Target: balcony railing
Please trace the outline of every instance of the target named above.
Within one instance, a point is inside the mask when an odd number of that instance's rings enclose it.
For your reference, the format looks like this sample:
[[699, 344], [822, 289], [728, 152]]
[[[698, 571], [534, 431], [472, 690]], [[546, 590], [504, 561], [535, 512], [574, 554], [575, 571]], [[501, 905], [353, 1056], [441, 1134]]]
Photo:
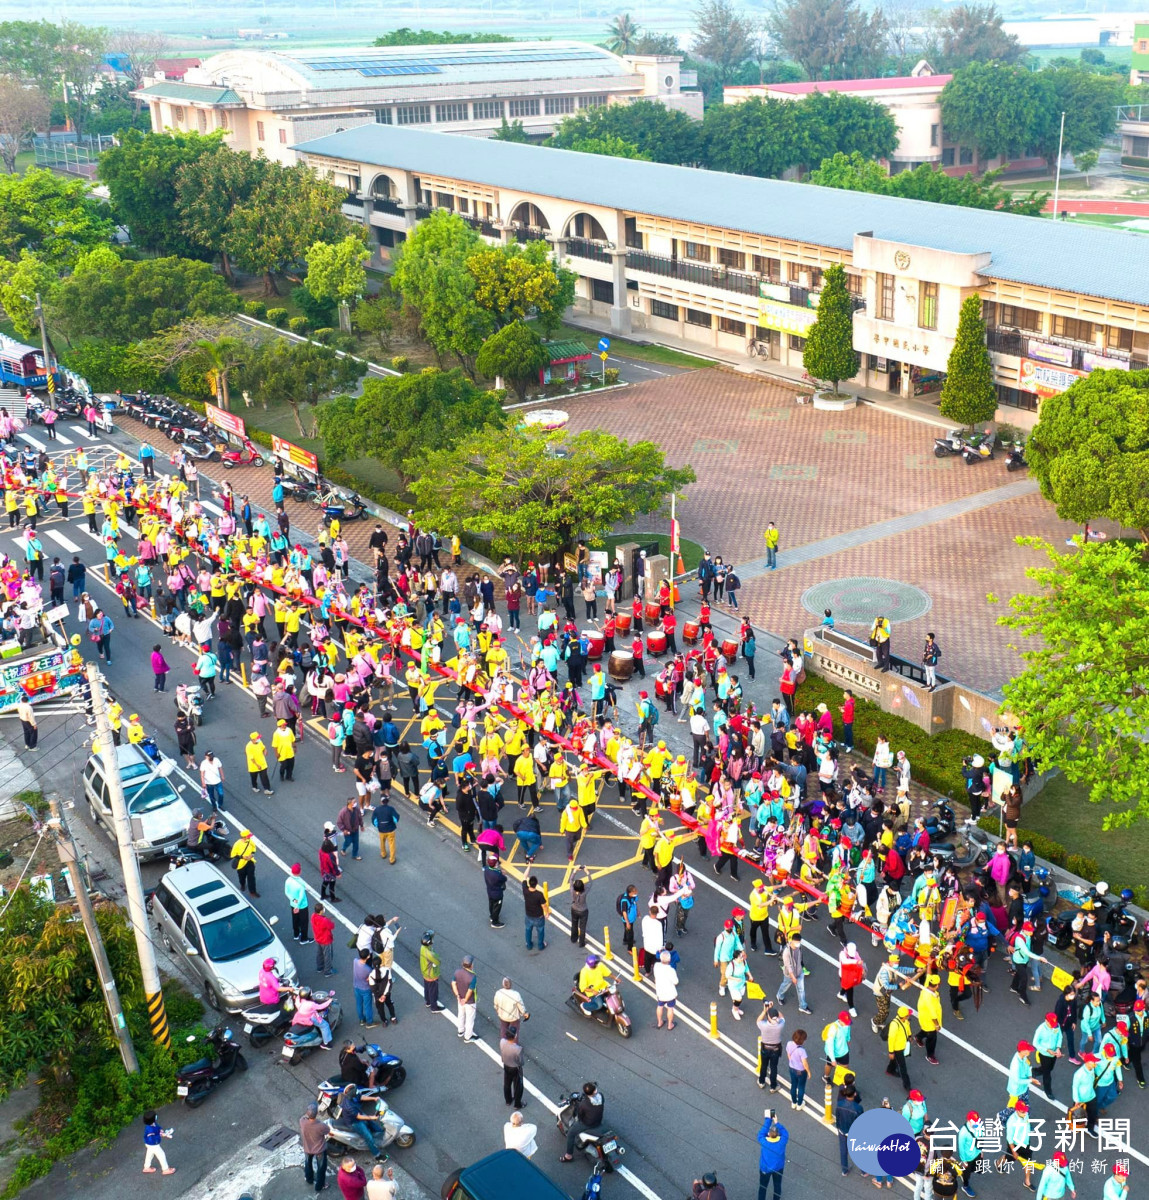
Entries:
[[1069, 351], [1071, 361], [1065, 365], [1077, 370], [1086, 370], [1085, 355], [1099, 356], [1127, 361], [1131, 370], [1145, 370], [1148, 362], [1143, 358], [1135, 357], [1127, 351], [1109, 348], [1098, 348], [1095, 343], [1074, 342], [1067, 339], [1040, 335], [1036, 333], [991, 326], [986, 333], [987, 346], [990, 351], [1020, 357], [1029, 357], [1028, 342], [1034, 341], [1062, 347]]
[[373, 201], [374, 211], [398, 216], [402, 215], [402, 207], [397, 199], [390, 197], [379, 197], [377, 196], [372, 198]]
[[469, 214], [460, 214], [465, 222], [484, 236], [501, 239], [501, 231], [493, 224], [488, 220]]
[[602, 243], [584, 238], [573, 237], [566, 239], [567, 253], [572, 256], [607, 263], [612, 261], [611, 253]]
[[515, 225], [513, 229], [515, 240], [521, 243], [545, 240], [549, 235], [550, 231], [540, 227]]
[[628, 252], [626, 261], [628, 269], [676, 279], [681, 281], [738, 293], [744, 295], [759, 296], [759, 277], [715, 266], [668, 258], [644, 252]]

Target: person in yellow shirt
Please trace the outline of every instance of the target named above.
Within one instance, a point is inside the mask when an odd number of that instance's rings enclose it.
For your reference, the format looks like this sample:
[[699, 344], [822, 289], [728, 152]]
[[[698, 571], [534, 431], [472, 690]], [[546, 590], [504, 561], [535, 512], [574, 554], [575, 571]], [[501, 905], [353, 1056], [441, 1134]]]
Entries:
[[767, 887], [765, 881], [759, 878], [754, 883], [748, 902], [750, 925], [750, 950], [757, 949], [757, 934], [761, 931], [763, 942], [763, 952], [769, 955], [774, 955], [769, 928], [769, 914], [774, 899], [773, 890]]
[[246, 761], [253, 793], [260, 790], [258, 785], [262, 784], [264, 794], [269, 796], [274, 794], [271, 788], [267, 770], [267, 761], [266, 748], [259, 733], [255, 732], [250, 734], [249, 741], [245, 748]]
[[660, 830], [653, 850], [653, 858], [656, 871], [656, 890], [668, 888], [673, 867], [674, 844], [664, 831]]
[[548, 777], [551, 787], [555, 794], [556, 806], [562, 806], [566, 804], [569, 798], [570, 767], [563, 753], [559, 752], [555, 756], [548, 770]]
[[926, 1053], [926, 1061], [932, 1065], [938, 1065], [936, 1050], [938, 1035], [943, 1019], [943, 1012], [938, 989], [941, 978], [937, 975], [931, 974], [926, 977], [918, 1005], [918, 1016], [920, 1031], [914, 1038], [917, 1045], [924, 1048]]
[[907, 1093], [911, 1087], [906, 1061], [906, 1050], [911, 1036], [910, 1011], [908, 1007], [902, 1006], [898, 1008], [896, 1017], [889, 1023], [887, 1035], [887, 1044], [889, 1059], [886, 1069], [886, 1075], [899, 1076]]
[[578, 980], [578, 991], [587, 998], [581, 1005], [582, 1011], [589, 1017], [595, 1010], [602, 1007], [605, 993], [611, 984], [613, 973], [608, 966], [600, 961], [597, 955], [592, 954], [587, 957], [585, 964], [580, 970]]
[[509, 758], [521, 755], [526, 747], [525, 726], [521, 721], [514, 721], [508, 730], [504, 746], [505, 752]]
[[582, 809], [576, 799], [571, 799], [562, 810], [559, 828], [560, 832], [565, 834], [568, 862], [573, 862], [579, 842], [587, 827], [587, 823]]
[[258, 898], [260, 893], [256, 890], [255, 865], [257, 846], [249, 829], [241, 830], [241, 837], [234, 843], [229, 856], [235, 861], [238, 885], [241, 892], [247, 891], [254, 897]]
[[514, 774], [518, 791], [517, 799], [520, 807], [525, 807], [523, 802], [524, 794], [529, 795], [531, 809], [538, 807], [538, 795], [537, 778], [534, 759], [526, 745], [515, 761]]
[[119, 746], [121, 742], [123, 720], [122, 718], [123, 710], [122, 706], [118, 702], [113, 700], [107, 707], [107, 715], [112, 731], [114, 745]]
[[575, 775], [576, 789], [576, 797], [588, 824], [596, 809], [598, 793], [598, 779], [603, 772], [593, 770], [585, 764], [580, 763], [576, 769]]
[[134, 713], [130, 715], [127, 730], [128, 743], [131, 745], [138, 745], [145, 739], [145, 731], [140, 719], [139, 714]]
[[280, 719], [271, 740], [272, 748], [277, 758], [279, 770], [279, 780], [293, 781], [293, 774], [295, 758], [294, 748], [296, 741], [295, 735], [285, 719]]
[[642, 851], [642, 863], [652, 870], [656, 870], [653, 851], [655, 844], [660, 832], [660, 824], [657, 812], [650, 812], [644, 817], [640, 826], [639, 839], [639, 844]]

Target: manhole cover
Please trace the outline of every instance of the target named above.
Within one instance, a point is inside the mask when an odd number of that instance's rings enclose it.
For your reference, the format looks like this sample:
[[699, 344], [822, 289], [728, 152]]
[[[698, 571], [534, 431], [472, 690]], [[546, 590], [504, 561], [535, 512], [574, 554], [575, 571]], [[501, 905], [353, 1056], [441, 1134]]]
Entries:
[[298, 1136], [298, 1131], [284, 1126], [280, 1127], [259, 1143], [260, 1147], [269, 1151], [279, 1148]]
[[884, 615], [894, 624], [913, 620], [927, 613], [932, 606], [931, 597], [919, 588], [889, 579], [873, 577], [846, 577], [814, 585], [801, 596], [803, 608], [820, 618], [828, 607], [837, 623], [869, 626], [878, 615]]

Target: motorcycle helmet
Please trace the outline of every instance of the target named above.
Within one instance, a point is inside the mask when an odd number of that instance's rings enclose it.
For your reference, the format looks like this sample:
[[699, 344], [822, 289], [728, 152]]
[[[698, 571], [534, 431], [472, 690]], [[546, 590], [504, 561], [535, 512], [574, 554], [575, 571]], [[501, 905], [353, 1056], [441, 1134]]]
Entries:
[[592, 968], [596, 967], [599, 963], [599, 959], [597, 955], [591, 954], [586, 959], [586, 966]]
[[74, 646], [79, 646], [81, 643], [81, 636], [78, 634], [73, 634], [70, 640], [70, 644]]
[[1120, 894], [1122, 901], [1127, 902], [1127, 903], [1132, 901], [1134, 897], [1134, 891], [1130, 888], [1127, 887], [1122, 889]]
[[271, 971], [275, 970], [277, 966], [277, 960], [274, 958], [268, 958], [263, 961], [263, 970]]
[[424, 931], [421, 940], [421, 944], [428, 946], [432, 944], [434, 936], [434, 930], [429, 929]]
[[1096, 893], [1098, 897], [1105, 897], [1109, 891], [1109, 886], [1107, 882], [1103, 881], [1099, 881], [1096, 885]]
[[312, 997], [312, 988], [304, 986], [299, 989], [299, 999], [304, 1000], [310, 1000]]
[[717, 1176], [715, 1172], [709, 1171], [704, 1173], [700, 1181], [704, 1188], [713, 1188], [717, 1186]]

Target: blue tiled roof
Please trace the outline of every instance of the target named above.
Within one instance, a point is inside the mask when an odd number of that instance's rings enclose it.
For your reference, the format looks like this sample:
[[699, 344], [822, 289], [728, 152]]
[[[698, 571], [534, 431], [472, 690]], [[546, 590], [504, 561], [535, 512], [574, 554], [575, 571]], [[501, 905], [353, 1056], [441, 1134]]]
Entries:
[[851, 251], [855, 233], [870, 232], [876, 238], [958, 253], [991, 253], [988, 275], [1000, 279], [1138, 304], [1149, 304], [1149, 237], [1111, 229], [746, 176], [379, 125], [363, 125], [295, 146], [296, 151], [443, 176], [657, 216]]

